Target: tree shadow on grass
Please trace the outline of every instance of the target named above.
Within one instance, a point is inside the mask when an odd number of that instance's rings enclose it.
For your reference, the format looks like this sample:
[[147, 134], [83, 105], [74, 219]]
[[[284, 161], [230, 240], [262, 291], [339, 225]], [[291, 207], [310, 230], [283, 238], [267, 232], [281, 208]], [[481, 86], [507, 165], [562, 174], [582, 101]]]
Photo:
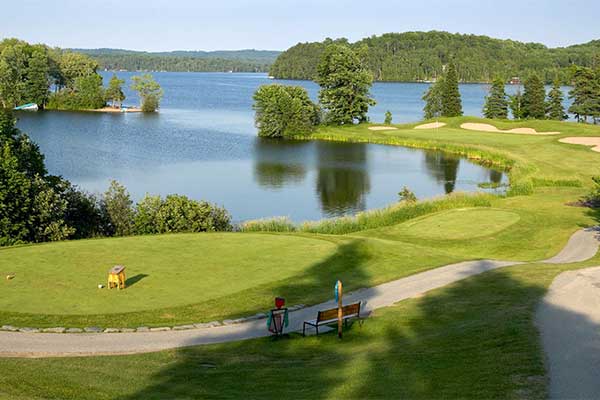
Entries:
[[136, 275], [126, 279], [125, 283], [127, 288], [132, 286], [143, 279], [149, 276], [148, 274], [138, 274]]
[[527, 269], [532, 267], [510, 267], [511, 272], [493, 271], [463, 280], [445, 288], [434, 290], [424, 297], [408, 300], [391, 307], [378, 310], [360, 329], [355, 323], [340, 342], [334, 333], [305, 339], [293, 334], [290, 339], [274, 341], [268, 338], [210, 346], [188, 348], [177, 351], [170, 363], [151, 377], [151, 385], [125, 398], [130, 399], [187, 398], [357, 398], [546, 398], [546, 382], [542, 351], [533, 319], [536, 308], [546, 289]]

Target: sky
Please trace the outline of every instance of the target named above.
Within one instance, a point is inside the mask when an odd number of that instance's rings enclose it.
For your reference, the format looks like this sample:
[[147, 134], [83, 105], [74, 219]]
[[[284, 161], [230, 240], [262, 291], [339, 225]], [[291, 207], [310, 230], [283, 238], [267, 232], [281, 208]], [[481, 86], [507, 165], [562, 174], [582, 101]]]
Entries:
[[283, 50], [299, 42], [320, 41], [327, 37], [335, 38], [342, 37], [355, 41], [367, 36], [389, 32], [440, 30], [452, 32], [479, 34], [500, 38], [542, 43], [552, 47], [581, 43], [600, 38], [600, 0], [501, 0], [412, 0], [408, 1], [376, 0], [172, 0], [105, 0], [94, 2], [79, 0], [2, 0], [0, 11], [0, 38], [15, 37], [34, 43], [41, 43], [66, 48], [119, 48], [148, 51], [261, 49], [272, 50]]

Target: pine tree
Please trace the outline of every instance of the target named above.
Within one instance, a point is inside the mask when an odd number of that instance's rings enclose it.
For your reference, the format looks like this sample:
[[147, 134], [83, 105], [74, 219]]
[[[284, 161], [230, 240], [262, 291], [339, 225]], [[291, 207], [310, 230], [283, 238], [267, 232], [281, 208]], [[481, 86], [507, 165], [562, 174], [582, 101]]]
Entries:
[[443, 79], [439, 79], [429, 87], [427, 91], [422, 98], [425, 102], [424, 110], [424, 119], [430, 119], [440, 117], [442, 114], [442, 93]]
[[547, 109], [547, 115], [548, 119], [561, 121], [567, 119], [568, 117], [565, 113], [563, 104], [564, 96], [560, 87], [560, 81], [555, 78], [552, 88], [548, 94]]
[[463, 115], [461, 98], [458, 86], [458, 75], [455, 66], [451, 63], [448, 67], [448, 71], [443, 81], [442, 92], [442, 117], [454, 117]]
[[493, 81], [490, 93], [486, 98], [483, 110], [483, 113], [486, 118], [495, 119], [506, 119], [508, 115], [508, 102], [506, 97], [504, 80], [498, 78]]
[[524, 82], [523, 107], [523, 117], [533, 119], [545, 119], [546, 113], [546, 108], [545, 99], [546, 95], [543, 82], [537, 74], [533, 74]]
[[590, 116], [596, 120], [600, 115], [600, 70], [595, 71], [590, 68], [576, 67], [573, 73], [573, 89], [569, 92], [569, 96], [572, 100], [572, 104], [569, 108], [569, 112], [575, 115], [579, 122], [586, 122]]

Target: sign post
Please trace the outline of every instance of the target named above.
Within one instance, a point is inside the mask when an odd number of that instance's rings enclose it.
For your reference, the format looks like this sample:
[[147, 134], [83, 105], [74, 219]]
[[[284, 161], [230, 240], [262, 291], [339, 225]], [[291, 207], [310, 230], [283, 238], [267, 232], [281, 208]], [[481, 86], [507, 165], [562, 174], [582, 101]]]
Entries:
[[343, 290], [342, 283], [339, 279], [336, 283], [335, 288], [335, 298], [338, 304], [338, 338], [341, 339], [342, 337], [342, 331], [343, 313], [343, 309], [342, 302]]

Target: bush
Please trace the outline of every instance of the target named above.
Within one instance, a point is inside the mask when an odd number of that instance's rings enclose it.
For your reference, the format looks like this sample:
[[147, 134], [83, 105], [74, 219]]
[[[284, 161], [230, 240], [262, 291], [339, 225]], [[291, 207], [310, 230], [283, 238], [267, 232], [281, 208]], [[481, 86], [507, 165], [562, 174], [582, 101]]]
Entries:
[[273, 218], [254, 220], [244, 222], [240, 225], [239, 230], [243, 232], [293, 232], [297, 230], [296, 226], [294, 224], [289, 218], [285, 217], [273, 217]]
[[141, 110], [144, 112], [155, 112], [159, 107], [159, 99], [157, 96], [153, 95], [149, 95], [143, 99], [143, 104], [142, 102]]
[[403, 201], [407, 203], [415, 203], [417, 200], [415, 193], [410, 190], [407, 186], [404, 186], [398, 194], [400, 202], [401, 201]]
[[212, 205], [204, 201], [195, 201], [181, 195], [169, 195], [164, 200], [159, 196], [151, 196], [147, 195], [137, 204], [134, 225], [136, 234], [147, 234], [193, 232], [222, 231], [228, 231], [232, 230], [231, 217], [225, 209]]
[[392, 123], [392, 114], [388, 109], [385, 114], [384, 124], [389, 125]]
[[305, 89], [298, 86], [287, 86], [276, 84], [270, 85], [263, 85], [255, 92], [254, 96], [255, 124], [259, 131], [259, 136], [276, 138], [307, 134], [313, 131], [320, 122], [320, 110], [310, 99]]
[[585, 197], [585, 201], [589, 206], [594, 207], [600, 207], [600, 176], [597, 176], [592, 178], [593, 182], [594, 182], [594, 186], [591, 192]]

